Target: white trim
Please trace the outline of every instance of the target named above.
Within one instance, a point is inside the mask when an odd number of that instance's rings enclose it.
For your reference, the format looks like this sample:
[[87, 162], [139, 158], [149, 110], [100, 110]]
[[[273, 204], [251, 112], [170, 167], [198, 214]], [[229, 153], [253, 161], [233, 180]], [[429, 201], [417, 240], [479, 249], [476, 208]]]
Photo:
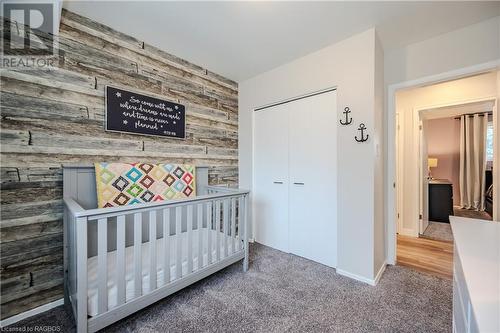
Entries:
[[370, 285], [375, 287], [378, 283], [385, 270], [387, 264], [384, 262], [380, 268], [374, 279], [367, 278], [363, 276], [348, 272], [338, 268], [336, 268], [336, 272], [339, 274]]
[[370, 285], [374, 286], [375, 284], [375, 283], [374, 279], [371, 279], [355, 274], [337, 268], [336, 271], [339, 274], [358, 281], [363, 282]]
[[[420, 115], [424, 111], [435, 111], [434, 109], [444, 108], [451, 107], [455, 107], [470, 104], [474, 104], [482, 102], [486, 102], [490, 101], [495, 102], [498, 96], [492, 95], [493, 96], [488, 96], [477, 98], [471, 98], [463, 100], [456, 100], [452, 102], [418, 106], [414, 108], [414, 112], [416, 112]], [[461, 113], [457, 113], [452, 115], [441, 117], [444, 118], [455, 117], [461, 115]], [[434, 119], [440, 119], [438, 118], [431, 118]], [[492, 109], [487, 111], [493, 111]]]
[[3, 328], [25, 319], [47, 311], [64, 304], [64, 300], [62, 297], [61, 299], [48, 303], [32, 309], [16, 315], [10, 317], [0, 321], [0, 327]]
[[387, 174], [386, 185], [387, 191], [386, 196], [387, 200], [386, 204], [387, 214], [387, 263], [394, 265], [396, 261], [396, 202], [396, 193], [393, 184], [396, 179], [395, 142], [395, 112], [395, 95], [396, 91], [406, 88], [422, 86], [422, 85], [442, 82], [460, 78], [479, 73], [497, 69], [500, 65], [500, 60], [493, 61], [463, 68], [425, 77], [393, 84], [388, 86], [387, 101], [388, 108], [387, 129]]
[[268, 108], [295, 101], [297, 100], [315, 96], [321, 94], [326, 93], [337, 90], [337, 86], [327, 88], [316, 91], [310, 92], [300, 95], [294, 97], [286, 98], [286, 99], [271, 103], [260, 106], [253, 109], [253, 112], [259, 111]]
[[374, 281], [376, 286], [378, 284], [383, 274], [384, 273], [387, 266], [387, 263], [384, 261], [375, 277]]

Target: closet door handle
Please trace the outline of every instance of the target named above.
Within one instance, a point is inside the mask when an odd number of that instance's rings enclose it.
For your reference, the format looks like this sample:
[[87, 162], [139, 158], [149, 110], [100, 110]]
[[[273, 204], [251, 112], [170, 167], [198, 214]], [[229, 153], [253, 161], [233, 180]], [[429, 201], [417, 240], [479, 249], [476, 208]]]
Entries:
[[305, 185], [305, 183], [301, 182], [294, 182], [294, 185]]
[[275, 181], [272, 183], [277, 184], [283, 184], [283, 181]]

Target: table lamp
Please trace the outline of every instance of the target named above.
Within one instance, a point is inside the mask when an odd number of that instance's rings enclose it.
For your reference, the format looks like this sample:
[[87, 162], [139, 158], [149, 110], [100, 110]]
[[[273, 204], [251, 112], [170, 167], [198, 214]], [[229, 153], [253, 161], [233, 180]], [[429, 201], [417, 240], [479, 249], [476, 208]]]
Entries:
[[433, 179], [431, 173], [431, 168], [434, 168], [438, 166], [438, 159], [436, 158], [428, 158], [428, 177], [429, 179]]

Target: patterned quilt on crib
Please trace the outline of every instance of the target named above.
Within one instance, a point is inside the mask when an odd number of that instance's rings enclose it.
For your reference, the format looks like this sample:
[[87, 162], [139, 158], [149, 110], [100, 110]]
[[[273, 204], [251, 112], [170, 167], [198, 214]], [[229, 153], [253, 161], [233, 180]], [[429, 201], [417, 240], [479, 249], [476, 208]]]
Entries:
[[165, 200], [196, 196], [195, 171], [195, 167], [191, 165], [174, 164], [118, 163], [95, 163], [98, 206], [100, 208], [111, 207]]

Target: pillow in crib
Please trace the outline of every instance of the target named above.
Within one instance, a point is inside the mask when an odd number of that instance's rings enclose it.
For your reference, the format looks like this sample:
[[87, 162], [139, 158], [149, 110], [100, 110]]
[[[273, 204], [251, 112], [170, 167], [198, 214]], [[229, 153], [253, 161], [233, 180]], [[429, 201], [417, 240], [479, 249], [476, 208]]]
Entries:
[[191, 197], [196, 196], [195, 173], [195, 167], [191, 165], [181, 164], [114, 163], [95, 163], [95, 168], [98, 204], [98, 208], [112, 207], [157, 201]]

